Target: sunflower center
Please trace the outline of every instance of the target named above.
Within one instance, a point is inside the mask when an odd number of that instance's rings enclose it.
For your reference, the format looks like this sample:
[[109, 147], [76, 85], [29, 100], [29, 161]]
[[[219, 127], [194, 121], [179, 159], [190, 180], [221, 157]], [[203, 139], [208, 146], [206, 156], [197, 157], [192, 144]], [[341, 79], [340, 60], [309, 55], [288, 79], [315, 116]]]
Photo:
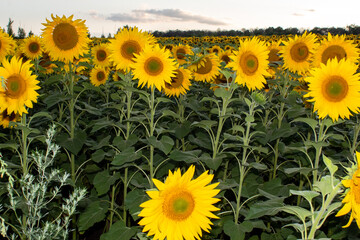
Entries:
[[269, 53], [269, 59], [268, 57], [269, 62], [271, 62], [280, 61], [280, 57], [278, 55], [279, 49], [271, 49]]
[[294, 60], [296, 62], [301, 62], [306, 61], [309, 55], [309, 50], [306, 44], [302, 42], [300, 42], [295, 44], [294, 44], [290, 50], [290, 54], [293, 61]]
[[102, 81], [105, 79], [105, 73], [101, 71], [97, 72], [97, 74], [96, 76], [97, 80], [101, 82]]
[[241, 56], [240, 61], [240, 66], [243, 71], [245, 74], [250, 76], [255, 74], [258, 68], [258, 60], [256, 56], [252, 53], [250, 52], [246, 52]]
[[205, 57], [203, 61], [204, 65], [199, 67], [196, 72], [196, 73], [201, 74], [206, 74], [210, 73], [213, 67], [213, 65], [210, 58], [209, 57]]
[[38, 53], [40, 49], [40, 47], [38, 43], [36, 42], [32, 42], [30, 43], [28, 48], [31, 53]]
[[103, 61], [105, 60], [107, 56], [106, 51], [102, 50], [98, 50], [96, 53], [96, 57], [98, 61]]
[[185, 220], [191, 215], [193, 211], [195, 206], [195, 202], [192, 196], [189, 192], [183, 191], [179, 191], [174, 193], [169, 193], [169, 196], [165, 198], [163, 205], [163, 211], [166, 216], [171, 219], [177, 221], [181, 221]]
[[181, 60], [185, 58], [185, 55], [186, 53], [184, 49], [180, 48], [181, 49], [177, 49], [176, 54], [177, 59], [180, 59]]
[[343, 58], [347, 57], [346, 56], [346, 52], [343, 47], [342, 47], [338, 45], [333, 45], [328, 47], [327, 47], [324, 51], [322, 55], [321, 62], [325, 64], [326, 64], [329, 59], [332, 59], [336, 57], [338, 60], [339, 61]]
[[176, 76], [171, 78], [171, 82], [170, 84], [166, 82], [165, 85], [168, 89], [174, 88], [178, 88], [181, 87], [184, 79], [183, 73], [179, 70], [176, 70], [175, 75]]
[[231, 59], [230, 59], [228, 55], [223, 55], [221, 58], [221, 60], [225, 62], [226, 64], [230, 62]]
[[162, 73], [164, 67], [162, 62], [159, 58], [155, 57], [151, 57], [146, 60], [144, 65], [144, 69], [146, 73], [152, 76], [156, 76]]
[[40, 65], [41, 66], [45, 68], [50, 66], [51, 65], [51, 61], [50, 56], [46, 53], [44, 52], [42, 57], [39, 63]]
[[134, 53], [138, 54], [141, 50], [141, 47], [137, 41], [132, 40], [128, 40], [123, 43], [120, 50], [121, 51], [121, 55], [125, 58], [129, 60], [130, 60], [134, 57]]
[[6, 87], [6, 95], [11, 98], [13, 99], [17, 99], [24, 93], [26, 89], [26, 85], [24, 79], [18, 74], [14, 74], [7, 78]]
[[323, 95], [328, 101], [335, 102], [339, 102], [347, 96], [348, 90], [348, 85], [345, 79], [340, 76], [331, 76], [327, 79], [324, 82], [322, 88]]
[[79, 40], [79, 35], [76, 29], [72, 24], [68, 23], [60, 23], [55, 26], [55, 27], [53, 31], [53, 40], [55, 44], [59, 49], [64, 51], [72, 49], [78, 44]]

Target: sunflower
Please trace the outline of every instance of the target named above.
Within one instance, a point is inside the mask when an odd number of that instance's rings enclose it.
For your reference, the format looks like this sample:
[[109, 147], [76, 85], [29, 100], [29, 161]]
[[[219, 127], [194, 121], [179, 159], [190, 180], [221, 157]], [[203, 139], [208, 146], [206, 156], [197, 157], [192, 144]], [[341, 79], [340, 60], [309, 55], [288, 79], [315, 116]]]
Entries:
[[168, 240], [180, 240], [184, 238], [188, 240], [193, 239], [200, 239], [202, 235], [202, 230], [209, 232], [212, 224], [209, 218], [219, 218], [211, 212], [221, 210], [212, 205], [219, 201], [219, 198], [214, 198], [221, 190], [215, 189], [219, 183], [208, 185], [214, 177], [206, 171], [197, 178], [192, 180], [195, 170], [195, 166], [191, 166], [182, 176], [180, 169], [176, 170], [173, 174], [170, 170], [169, 175], [164, 183], [154, 179], [152, 179], [158, 190], [151, 190], [147, 192], [151, 199], [141, 204], [142, 209], [139, 215], [142, 218], [138, 224], [144, 226], [143, 233], [148, 231], [148, 236], [154, 235], [154, 240], [166, 238]]
[[42, 43], [40, 37], [36, 36], [32, 36], [25, 39], [21, 46], [21, 50], [25, 55], [27, 58], [32, 59], [36, 59], [42, 56], [42, 48], [43, 50]]
[[23, 63], [22, 60], [15, 57], [13, 57], [9, 63], [6, 59], [2, 62], [3, 67], [0, 67], [0, 76], [5, 80], [5, 84], [0, 84], [0, 112], [7, 110], [8, 113], [12, 113], [22, 115], [22, 113], [27, 113], [25, 106], [32, 108], [33, 106], [32, 102], [37, 102], [37, 97], [39, 94], [35, 91], [41, 88], [37, 84], [40, 82], [36, 80], [36, 75], [32, 75], [32, 73], [30, 69], [33, 65], [28, 62]]
[[282, 47], [280, 46], [280, 42], [274, 41], [272, 41], [271, 44], [268, 45], [269, 54], [268, 59], [269, 63], [272, 63], [281, 61], [281, 59], [279, 55], [279, 51], [280, 52]]
[[212, 82], [216, 77], [219, 73], [220, 67], [220, 61], [218, 57], [218, 56], [213, 53], [209, 54], [208, 54], [201, 56], [199, 60], [198, 60], [188, 67], [193, 73], [195, 81], [206, 82]]
[[109, 55], [110, 55], [110, 51], [108, 47], [108, 44], [103, 43], [95, 46], [91, 49], [92, 53], [92, 57], [94, 64], [99, 66], [106, 67], [107, 67], [111, 65]]
[[146, 32], [139, 31], [137, 27], [131, 28], [133, 29], [124, 28], [119, 32], [115, 36], [115, 38], [110, 40], [109, 48], [111, 53], [110, 52], [110, 57], [117, 69], [123, 69], [127, 71], [131, 69], [129, 67], [133, 62], [134, 54], [138, 54], [147, 46], [154, 43], [154, 40], [152, 36]]
[[67, 62], [69, 61], [73, 61], [74, 58], [78, 58], [85, 53], [88, 49], [88, 45], [90, 41], [87, 35], [88, 33], [88, 29], [85, 24], [85, 20], [78, 19], [73, 21], [73, 14], [68, 18], [64, 16], [60, 18], [59, 16], [53, 17], [55, 16], [51, 15], [52, 21], [46, 19], [47, 23], [42, 24], [46, 27], [42, 31], [42, 35], [44, 44], [44, 48], [54, 60], [58, 60]]
[[8, 128], [10, 122], [19, 122], [20, 120], [20, 115], [13, 112], [10, 114], [9, 115], [6, 108], [1, 114], [0, 112], [0, 125], [4, 127], [2, 128]]
[[221, 47], [217, 45], [213, 45], [209, 50], [209, 53], [214, 53], [218, 55], [218, 53], [222, 51], [222, 48]]
[[349, 61], [355, 63], [359, 57], [359, 51], [355, 44], [349, 40], [345, 40], [345, 35], [339, 36], [333, 36], [328, 32], [328, 37], [322, 41], [320, 45], [315, 52], [314, 55], [313, 65], [316, 67], [320, 67], [320, 63], [326, 64], [328, 60], [335, 57], [339, 60], [344, 58]]
[[172, 48], [172, 52], [174, 57], [180, 65], [181, 64], [185, 64], [187, 62], [186, 59], [186, 55], [190, 55], [193, 54], [193, 53], [190, 46], [188, 45], [178, 44], [180, 45], [174, 46]]
[[231, 60], [231, 57], [233, 54], [231, 50], [226, 50], [224, 51], [220, 51], [218, 54], [218, 56], [221, 62], [222, 61], [226, 63], [224, 64], [228, 64]]
[[267, 82], [264, 76], [269, 76], [269, 73], [267, 72], [268, 66], [268, 60], [267, 60], [269, 52], [263, 41], [261, 41], [256, 37], [252, 38], [243, 40], [240, 44], [238, 51], [234, 52], [234, 56], [231, 56], [232, 61], [227, 65], [232, 68], [236, 71], [236, 75], [235, 82], [241, 85], [245, 85], [250, 90], [260, 89], [264, 88], [264, 84]]
[[329, 59], [326, 65], [322, 64], [320, 68], [314, 68], [310, 70], [311, 76], [304, 79], [309, 83], [309, 93], [303, 97], [311, 97], [313, 98], [307, 101], [314, 102], [314, 112], [317, 111], [320, 118], [324, 118], [328, 115], [334, 121], [338, 120], [339, 117], [343, 118], [348, 118], [352, 115], [350, 111], [357, 113], [359, 112], [360, 102], [360, 74], [356, 73], [357, 66], [354, 64], [344, 59], [339, 61], [335, 58], [333, 59]]
[[305, 32], [304, 34], [300, 36], [296, 35], [288, 41], [284, 42], [283, 49], [278, 52], [283, 56], [284, 67], [288, 69], [293, 72], [297, 72], [297, 73], [301, 74], [309, 70], [310, 66], [310, 61], [312, 57], [313, 52], [317, 45], [316, 42], [316, 35], [312, 33]]
[[51, 59], [48, 53], [44, 52], [43, 52], [39, 62], [39, 64], [41, 67], [40, 71], [44, 73], [45, 74], [50, 74], [54, 72], [54, 68], [58, 67], [57, 66], [56, 64], [52, 63]]
[[[343, 187], [350, 188], [347, 192], [342, 202], [344, 205], [339, 211], [336, 215], [336, 217], [342, 216], [350, 212], [351, 210], [351, 213], [350, 218], [348, 222], [343, 228], [349, 227], [353, 220], [355, 219], [358, 227], [360, 230], [360, 153], [356, 151], [356, 153], [357, 166], [353, 168], [349, 170], [349, 174], [352, 176], [351, 179], [342, 180]], [[355, 168], [355, 172], [354, 173], [352, 169]]]
[[148, 45], [140, 54], [135, 54], [134, 62], [130, 66], [133, 70], [134, 78], [139, 78], [138, 86], [142, 87], [146, 84], [148, 88], [156, 87], [160, 91], [165, 87], [165, 83], [171, 84], [171, 77], [175, 77], [176, 64], [175, 60], [171, 57], [171, 52], [165, 49], [166, 48], [161, 48], [157, 45], [153, 46]]
[[6, 33], [0, 28], [0, 61], [2, 61], [5, 57], [6, 56], [11, 52], [15, 50], [16, 43], [15, 42], [12, 38], [11, 36], [10, 36]]
[[96, 66], [91, 70], [90, 75], [90, 80], [93, 85], [96, 86], [104, 85], [105, 84], [107, 80], [109, 75], [109, 71], [104, 68], [105, 67]]
[[181, 68], [179, 68], [175, 70], [175, 76], [171, 78], [171, 83], [165, 83], [165, 88], [163, 88], [165, 95], [170, 96], [175, 96], [179, 97], [180, 94], [184, 95], [189, 89], [189, 87], [191, 84], [190, 80], [191, 78], [191, 71], [187, 69]]

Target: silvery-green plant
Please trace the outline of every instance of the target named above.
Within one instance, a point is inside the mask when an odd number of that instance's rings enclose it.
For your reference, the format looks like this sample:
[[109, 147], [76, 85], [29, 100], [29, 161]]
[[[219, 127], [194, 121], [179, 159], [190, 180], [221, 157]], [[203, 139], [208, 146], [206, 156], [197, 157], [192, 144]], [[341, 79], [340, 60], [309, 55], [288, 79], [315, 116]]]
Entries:
[[[68, 182], [70, 175], [57, 169], [50, 169], [53, 163], [56, 155], [59, 151], [59, 147], [53, 143], [53, 138], [56, 132], [54, 124], [47, 132], [46, 139], [47, 148], [45, 153], [36, 150], [29, 156], [33, 162], [31, 171], [23, 175], [16, 180], [6, 170], [6, 163], [2, 160], [0, 154], [0, 172], [1, 176], [6, 175], [9, 180], [7, 187], [8, 189], [9, 202], [6, 206], [7, 210], [5, 212], [0, 208], [1, 215], [0, 220], [0, 232], [2, 236], [8, 239], [34, 239], [38, 240], [45, 239], [67, 239], [70, 231], [69, 224], [79, 202], [86, 196], [86, 189], [75, 188], [68, 197], [62, 196], [62, 189], [65, 185], [69, 185]], [[11, 214], [15, 216], [12, 218], [5, 218]], [[12, 235], [8, 236], [11, 229]]]

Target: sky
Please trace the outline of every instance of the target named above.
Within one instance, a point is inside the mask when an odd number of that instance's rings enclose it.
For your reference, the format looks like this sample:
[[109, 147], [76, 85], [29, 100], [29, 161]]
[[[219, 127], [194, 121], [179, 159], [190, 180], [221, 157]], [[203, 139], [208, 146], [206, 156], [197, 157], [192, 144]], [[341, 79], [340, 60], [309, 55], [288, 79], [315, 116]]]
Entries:
[[74, 14], [74, 19], [83, 19], [90, 32], [91, 36], [107, 35], [116, 33], [117, 29], [126, 25], [131, 26], [137, 26], [140, 30], [151, 32], [156, 30], [160, 31], [175, 30], [236, 30], [275, 27], [289, 28], [294, 27], [301, 29], [311, 29], [315, 27], [344, 27], [354, 24], [360, 26], [360, 0], [303, 0], [299, 1], [291, 0], [210, 0], [183, 0], [179, 1], [169, 0], [129, 0], [125, 1], [121, 0], [0, 0], [0, 28], [6, 28], [10, 18], [14, 21], [13, 28], [16, 35], [19, 27], [24, 28], [27, 34], [30, 30], [36, 35], [40, 35], [46, 19], [51, 20], [51, 14], [67, 17]]

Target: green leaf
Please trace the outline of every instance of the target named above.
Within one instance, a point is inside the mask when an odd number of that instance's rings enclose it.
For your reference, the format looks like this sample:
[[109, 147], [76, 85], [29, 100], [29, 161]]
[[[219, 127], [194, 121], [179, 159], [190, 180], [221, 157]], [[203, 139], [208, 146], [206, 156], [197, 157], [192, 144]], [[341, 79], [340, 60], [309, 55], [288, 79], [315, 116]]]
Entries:
[[60, 133], [57, 137], [57, 141], [60, 146], [65, 148], [71, 152], [75, 155], [81, 150], [86, 140], [87, 136], [86, 132], [79, 129], [78, 129], [76, 130], [75, 131], [75, 135], [73, 139], [70, 138], [68, 134], [64, 133]]
[[216, 88], [214, 92], [214, 95], [219, 98], [226, 99], [230, 98], [231, 96], [231, 92], [222, 87], [218, 87], [220, 88]]
[[249, 221], [245, 221], [240, 224], [237, 224], [231, 220], [229, 220], [224, 223], [224, 230], [225, 234], [229, 236], [231, 240], [241, 240], [245, 238], [245, 234], [246, 232], [250, 232], [253, 230], [253, 226], [251, 222]]
[[157, 140], [156, 137], [152, 136], [147, 139], [151, 145], [155, 147], [156, 148], [160, 149], [163, 153], [167, 155], [172, 149], [174, 145], [174, 143], [173, 139], [165, 135], [161, 137], [160, 141]]
[[250, 206], [249, 212], [246, 215], [245, 221], [246, 220], [257, 219], [263, 216], [268, 216], [268, 215], [272, 216], [278, 213], [279, 212], [281, 207], [283, 207], [283, 199], [281, 198], [275, 198], [277, 199], [273, 199], [263, 202], [258, 202]]
[[300, 232], [304, 232], [305, 229], [304, 228], [303, 224], [295, 223], [291, 223], [293, 224], [288, 224], [282, 227], [292, 227], [298, 231]]
[[203, 97], [200, 102], [204, 102], [207, 101], [214, 102], [218, 107], [218, 100], [211, 97]]
[[135, 135], [133, 134], [129, 136], [127, 140], [125, 140], [120, 136], [115, 137], [113, 141], [113, 145], [114, 145], [122, 151], [136, 144], [139, 140], [139, 138]]
[[173, 150], [169, 156], [169, 158], [175, 161], [182, 161], [188, 163], [193, 163], [198, 161], [199, 159], [199, 157], [197, 157], [201, 154], [201, 150], [183, 151], [181, 151], [177, 149]]
[[117, 172], [113, 175], [110, 175], [108, 171], [109, 170], [104, 170], [104, 171], [97, 173], [94, 178], [93, 183], [97, 192], [98, 192], [98, 195], [102, 195], [108, 192], [112, 184], [113, 185], [119, 178], [120, 180], [120, 174], [121, 173]]
[[130, 147], [126, 149], [118, 154], [114, 156], [114, 160], [111, 163], [112, 165], [121, 166], [125, 164], [126, 163], [132, 162], [142, 157], [142, 152], [140, 151], [135, 152], [135, 148], [134, 147]]
[[179, 139], [181, 139], [187, 136], [191, 131], [191, 125], [189, 121], [187, 121], [183, 122], [184, 123], [178, 125], [175, 129], [175, 136]]
[[215, 125], [219, 122], [216, 121], [208, 120], [203, 120], [199, 122], [196, 122], [192, 123], [192, 126], [195, 126], [203, 128], [207, 130], [209, 130]]
[[213, 158], [207, 153], [203, 153], [199, 159], [200, 160], [208, 166], [206, 167], [208, 167], [214, 170], [217, 170], [220, 165], [221, 165], [223, 158], [227, 157], [223, 154], [220, 154]]
[[127, 195], [125, 201], [125, 206], [129, 211], [135, 221], [140, 218], [138, 216], [142, 208], [140, 206], [142, 203], [148, 200], [149, 200], [149, 198], [145, 192], [145, 191], [137, 189], [136, 190], [130, 191]]
[[52, 119], [52, 116], [47, 112], [38, 112], [34, 114], [30, 117], [30, 119], [34, 119], [40, 117], [45, 117], [49, 119]]
[[91, 159], [95, 162], [98, 163], [102, 161], [107, 154], [101, 149], [98, 150], [91, 155]]
[[168, 103], [173, 103], [173, 101], [171, 99], [162, 97], [157, 97], [156, 100], [159, 104], [161, 102]]
[[310, 126], [313, 130], [314, 131], [318, 124], [318, 121], [315, 120], [311, 118], [297, 118], [292, 121], [293, 122], [301, 122], [305, 123]]
[[331, 176], [327, 175], [323, 177], [322, 177], [320, 181], [315, 182], [313, 185], [314, 189], [321, 192], [322, 196], [324, 196], [331, 193], [333, 189], [331, 178]]
[[133, 228], [126, 227], [125, 223], [122, 221], [120, 220], [111, 226], [108, 232], [101, 235], [100, 240], [120, 240], [118, 239], [125, 240], [130, 240], [137, 232], [136, 228], [133, 227]]
[[334, 174], [338, 169], [338, 167], [332, 163], [331, 159], [330, 159], [324, 155], [323, 156], [323, 160], [330, 172], [331, 176], [334, 176]]
[[0, 144], [0, 149], [10, 149], [17, 150], [19, 146], [16, 142], [7, 142], [9, 143]]
[[319, 193], [318, 192], [305, 190], [301, 191], [294, 190], [290, 190], [290, 193], [293, 195], [298, 195], [303, 197], [308, 201], [311, 206], [312, 204], [312, 199], [317, 196], [319, 196]]
[[85, 211], [80, 214], [78, 222], [79, 231], [84, 231], [88, 229], [96, 223], [101, 221], [105, 219], [107, 211], [108, 211], [108, 203], [107, 203], [103, 201], [95, 201], [90, 204], [85, 210]]
[[170, 116], [174, 118], [174, 119], [178, 119], [180, 118], [179, 114], [176, 113], [170, 110], [166, 109], [162, 111], [162, 115], [165, 116]]
[[298, 206], [284, 206], [279, 209], [281, 210], [294, 215], [298, 217], [302, 222], [305, 222], [306, 217], [311, 216], [311, 212], [308, 210]]

